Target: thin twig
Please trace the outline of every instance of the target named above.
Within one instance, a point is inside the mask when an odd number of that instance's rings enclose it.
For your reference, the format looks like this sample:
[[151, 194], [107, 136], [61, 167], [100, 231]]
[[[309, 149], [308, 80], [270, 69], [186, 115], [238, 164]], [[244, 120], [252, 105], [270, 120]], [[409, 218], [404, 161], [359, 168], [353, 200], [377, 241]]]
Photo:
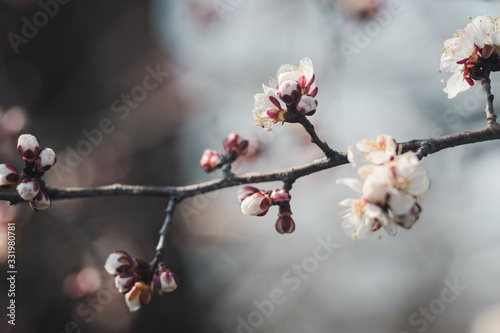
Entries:
[[485, 75], [483, 79], [481, 80], [482, 86], [482, 88], [486, 96], [486, 107], [485, 111], [488, 125], [492, 125], [496, 123], [497, 116], [495, 115], [493, 107], [493, 101], [494, 97], [491, 93], [491, 88], [490, 71], [485, 70]]
[[335, 151], [331, 148], [329, 146], [326, 142], [321, 140], [318, 136], [315, 130], [313, 125], [306, 117], [302, 115], [298, 115], [298, 121], [304, 128], [311, 137], [311, 142], [317, 145], [324, 153], [326, 157], [333, 159], [338, 156], [339, 153]]

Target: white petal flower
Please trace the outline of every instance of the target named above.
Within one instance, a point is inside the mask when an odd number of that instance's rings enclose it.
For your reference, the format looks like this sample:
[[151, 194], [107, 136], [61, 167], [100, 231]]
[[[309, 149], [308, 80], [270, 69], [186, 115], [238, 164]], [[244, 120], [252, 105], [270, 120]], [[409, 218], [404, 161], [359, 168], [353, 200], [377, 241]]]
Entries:
[[349, 147], [347, 156], [350, 163], [355, 167], [361, 166], [369, 163], [378, 164], [382, 164], [393, 159], [396, 155], [397, 145], [395, 140], [389, 135], [378, 135], [376, 141], [368, 140], [364, 139], [357, 142], [356, 149]]
[[343, 184], [349, 187], [355, 191], [359, 193], [363, 193], [362, 192], [363, 183], [359, 180], [355, 178], [340, 178], [335, 182], [338, 184]]
[[395, 224], [387, 213], [382, 210], [379, 206], [371, 204], [366, 199], [362, 198], [360, 199], [346, 199], [339, 203], [341, 205], [348, 209], [339, 216], [342, 221], [342, 228], [347, 235], [352, 237], [352, 239], [363, 239], [368, 237], [378, 230], [383, 227], [389, 235], [393, 236], [398, 232]]
[[430, 180], [425, 169], [420, 164], [420, 162], [416, 154], [412, 152], [408, 152], [398, 157], [394, 164], [394, 170], [396, 179], [395, 182], [394, 187], [403, 193], [416, 196], [419, 196], [428, 190], [430, 186]]
[[498, 24], [498, 19], [494, 18], [482, 16], [478, 16], [469, 23], [464, 30], [471, 36], [473, 43], [479, 47], [479, 48], [483, 48], [486, 43], [495, 44], [500, 43], [500, 32]]
[[254, 97], [254, 109], [253, 114], [256, 121], [256, 125], [264, 128], [265, 130], [270, 131], [276, 122], [284, 122], [284, 113], [288, 111], [286, 111], [286, 106], [280, 101], [278, 96], [274, 93], [269, 94], [256, 94]]
[[497, 48], [496, 44], [500, 43], [500, 36], [499, 23], [497, 18], [479, 16], [474, 19], [462, 30], [458, 30], [454, 37], [449, 39], [444, 42], [443, 53], [441, 57], [441, 62], [440, 71], [445, 71], [454, 73], [447, 81], [447, 85], [443, 91], [448, 94], [448, 98], [454, 98], [457, 94], [470, 88], [474, 83], [471, 71], [477, 64], [480, 57], [486, 59], [490, 57]]

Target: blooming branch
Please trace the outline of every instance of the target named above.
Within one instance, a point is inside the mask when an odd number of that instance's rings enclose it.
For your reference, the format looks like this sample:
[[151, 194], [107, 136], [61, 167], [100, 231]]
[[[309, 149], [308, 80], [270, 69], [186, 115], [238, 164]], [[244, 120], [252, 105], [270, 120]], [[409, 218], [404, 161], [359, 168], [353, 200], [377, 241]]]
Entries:
[[[162, 197], [166, 198], [175, 197], [180, 201], [186, 198], [220, 189], [242, 185], [277, 181], [286, 182], [292, 182], [303, 177], [320, 171], [333, 168], [348, 163], [347, 153], [340, 152], [333, 158], [324, 157], [300, 166], [266, 172], [256, 172], [241, 174], [236, 174], [230, 178], [220, 178], [206, 182], [185, 186], [150, 186], [115, 184], [100, 187], [78, 188], [63, 188], [45, 187], [52, 201], [67, 199], [115, 196]], [[448, 148], [469, 144], [500, 139], [500, 124], [495, 123], [480, 129], [426, 139], [417, 139], [397, 144], [402, 147], [402, 152], [413, 151], [421, 158]], [[14, 204], [24, 201], [16, 192], [0, 193], [0, 200], [8, 201]]]

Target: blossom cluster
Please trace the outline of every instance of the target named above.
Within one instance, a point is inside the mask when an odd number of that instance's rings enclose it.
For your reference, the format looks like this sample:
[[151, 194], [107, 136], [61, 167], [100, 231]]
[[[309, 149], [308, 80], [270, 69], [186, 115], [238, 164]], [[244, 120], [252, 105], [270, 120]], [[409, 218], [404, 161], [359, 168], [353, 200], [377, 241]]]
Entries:
[[397, 234], [397, 225], [406, 229], [410, 229], [418, 219], [422, 210], [418, 198], [429, 188], [430, 182], [425, 170], [421, 166], [418, 158], [414, 152], [408, 152], [397, 156], [397, 143], [388, 135], [378, 135], [377, 141], [363, 140], [358, 142], [355, 149], [349, 148], [348, 159], [353, 164], [363, 181], [355, 178], [339, 178], [336, 183], [341, 183], [362, 194], [360, 199], [345, 199], [339, 204], [347, 209], [339, 215], [342, 222], [342, 228], [346, 234], [354, 239], [363, 239], [373, 234], [382, 228], [391, 236]]
[[149, 303], [153, 293], [160, 295], [175, 290], [178, 284], [178, 280], [175, 274], [171, 272], [163, 262], [158, 263], [153, 272], [150, 264], [140, 259], [134, 258], [123, 251], [116, 251], [108, 256], [105, 264], [105, 268], [108, 273], [115, 276], [115, 285], [119, 292], [125, 294], [125, 300], [127, 305], [131, 311], [137, 311], [140, 307]]
[[277, 73], [276, 78], [272, 78], [268, 85], [263, 85], [263, 89], [264, 93], [259, 93], [254, 96], [254, 117], [257, 126], [262, 126], [265, 130], [270, 131], [277, 122], [286, 122], [288, 118], [289, 113], [297, 113], [303, 115], [310, 116], [315, 113], [318, 103], [315, 97], [318, 91], [315, 82], [315, 76], [311, 59], [306, 57], [301, 60], [299, 67], [288, 64], [282, 64]]
[[235, 161], [237, 157], [245, 155], [248, 149], [249, 142], [241, 138], [238, 134], [234, 133], [230, 133], [223, 141], [223, 146], [225, 153], [221, 155], [217, 151], [210, 149], [205, 149], [200, 160], [200, 166], [205, 172], [209, 173], [214, 171], [226, 164], [230, 164]]
[[498, 63], [500, 51], [500, 30], [498, 18], [489, 16], [478, 16], [471, 21], [464, 29], [458, 29], [453, 38], [448, 39], [444, 42], [443, 53], [440, 59], [441, 60], [440, 71], [452, 72], [454, 74], [448, 79], [444, 92], [448, 94], [448, 98], [453, 98], [459, 93], [468, 89], [474, 84], [474, 80], [480, 80], [485, 79], [488, 72], [498, 70]]
[[278, 218], [275, 224], [275, 227], [278, 232], [282, 234], [292, 233], [295, 229], [295, 223], [291, 216], [292, 214], [290, 206], [291, 195], [287, 189], [276, 189], [273, 191], [264, 191], [251, 186], [246, 186], [238, 191], [238, 198], [243, 214], [251, 216], [265, 216], [272, 205], [278, 205], [279, 209]]
[[29, 201], [32, 209], [36, 211], [45, 210], [51, 206], [51, 201], [48, 194], [44, 189], [45, 185], [41, 178], [57, 161], [55, 153], [51, 148], [40, 148], [40, 144], [38, 140], [35, 136], [28, 134], [24, 134], [19, 137], [17, 145], [17, 150], [24, 160], [25, 166], [22, 173], [17, 170], [12, 164], [0, 164], [0, 187], [5, 188], [16, 188], [18, 193], [24, 200]]

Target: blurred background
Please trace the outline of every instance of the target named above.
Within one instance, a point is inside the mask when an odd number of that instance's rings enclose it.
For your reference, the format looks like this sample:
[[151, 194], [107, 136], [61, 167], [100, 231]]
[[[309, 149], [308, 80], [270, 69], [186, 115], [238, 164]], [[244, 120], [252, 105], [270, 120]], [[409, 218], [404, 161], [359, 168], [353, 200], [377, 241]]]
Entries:
[[[0, 0], [0, 162], [23, 166], [14, 146], [20, 133], [30, 133], [57, 152], [58, 164], [43, 177], [51, 187], [94, 186], [116, 183], [155, 185], [185, 185], [219, 177], [205, 174], [198, 164], [204, 148], [222, 150], [221, 141], [233, 130], [251, 141], [250, 154], [235, 165], [235, 172], [267, 171], [306, 163], [322, 155], [298, 125], [278, 125], [269, 133], [253, 125], [253, 97], [284, 62], [296, 65], [306, 56], [313, 60], [319, 91], [317, 113], [311, 118], [321, 138], [342, 152], [362, 138], [375, 139], [377, 134], [390, 134], [399, 142], [483, 127], [485, 100], [478, 85], [450, 101], [442, 90], [449, 74], [438, 72], [443, 41], [468, 23], [467, 16], [500, 14], [498, 1], [327, 0], [306, 1], [222, 0], [143, 1], [73, 0]], [[56, 201], [48, 211], [34, 214], [25, 203], [13, 206], [0, 202], [0, 270], [7, 272], [7, 223], [16, 223], [16, 326], [8, 325], [5, 314], [0, 322], [0, 332], [208, 332], [459, 333], [498, 333], [500, 317], [500, 268], [498, 171], [500, 142], [491, 142], [453, 148], [423, 159], [432, 181], [432, 187], [423, 197], [421, 218], [410, 231], [401, 230], [397, 236], [353, 242], [340, 229], [338, 201], [357, 194], [334, 183], [338, 177], [355, 177], [355, 171], [348, 165], [298, 179], [291, 193], [296, 232], [282, 236], [274, 230], [277, 208], [261, 218], [242, 216], [234, 187], [183, 201], [176, 211], [175, 226], [169, 236], [167, 262], [181, 280], [177, 291], [153, 298], [149, 305], [132, 314], [103, 267], [107, 254], [120, 249], [148, 261], [152, 259], [167, 202], [163, 199], [118, 197]], [[6, 310], [8, 285], [5, 277], [0, 280], [0, 306]], [[265, 189], [280, 188], [280, 183], [260, 184]], [[493, 94], [500, 86], [494, 73], [492, 78]]]

